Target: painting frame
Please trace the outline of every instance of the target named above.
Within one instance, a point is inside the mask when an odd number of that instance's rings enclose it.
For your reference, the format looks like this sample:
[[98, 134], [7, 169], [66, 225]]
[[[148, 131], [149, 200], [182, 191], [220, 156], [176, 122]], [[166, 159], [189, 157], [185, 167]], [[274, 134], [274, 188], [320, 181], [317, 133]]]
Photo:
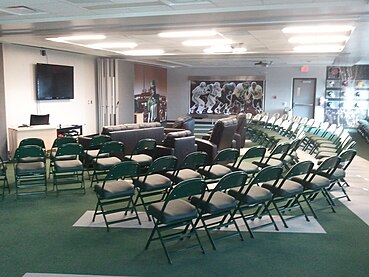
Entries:
[[196, 117], [200, 117], [223, 116], [234, 115], [242, 112], [255, 114], [263, 112], [265, 107], [265, 76], [189, 76], [189, 115]]

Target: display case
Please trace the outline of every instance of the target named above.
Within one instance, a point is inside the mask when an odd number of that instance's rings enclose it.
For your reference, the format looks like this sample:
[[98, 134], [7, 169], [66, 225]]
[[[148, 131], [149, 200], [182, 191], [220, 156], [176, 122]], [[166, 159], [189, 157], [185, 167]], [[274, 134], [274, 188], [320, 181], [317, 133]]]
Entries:
[[369, 76], [366, 76], [368, 71], [366, 67], [361, 66], [357, 67], [353, 67], [327, 67], [327, 75], [324, 106], [325, 110], [325, 121], [341, 125], [345, 127], [356, 127], [358, 120], [368, 117], [369, 105]]

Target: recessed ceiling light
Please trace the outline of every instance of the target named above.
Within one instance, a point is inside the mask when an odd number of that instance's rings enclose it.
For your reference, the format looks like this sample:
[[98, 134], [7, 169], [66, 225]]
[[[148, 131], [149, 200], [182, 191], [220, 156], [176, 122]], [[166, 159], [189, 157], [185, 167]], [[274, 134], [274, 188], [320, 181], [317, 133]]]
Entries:
[[319, 36], [299, 36], [291, 37], [288, 41], [291, 43], [310, 44], [317, 43], [338, 43], [345, 42], [350, 38], [347, 36], [339, 36], [321, 35]]
[[203, 40], [190, 40], [184, 41], [181, 43], [185, 46], [203, 46], [220, 45], [224, 45], [231, 44], [235, 43], [231, 40], [229, 39], [207, 39]]
[[218, 34], [219, 33], [214, 30], [194, 30], [190, 31], [180, 31], [166, 32], [162, 32], [158, 34], [159, 37], [170, 38], [190, 37], [203, 37], [214, 36]]
[[247, 49], [244, 47], [240, 47], [236, 48], [233, 48], [232, 53], [237, 54], [239, 54], [247, 52]]
[[287, 27], [282, 29], [283, 34], [284, 33], [329, 33], [346, 32], [351, 31], [355, 28], [354, 27], [350, 25], [315, 25], [311, 26], [303, 26]]
[[143, 50], [132, 50], [121, 52], [120, 53], [125, 55], [134, 56], [155, 56], [164, 54], [164, 51], [161, 49], [147, 49]]
[[137, 47], [137, 44], [133, 42], [110, 42], [105, 43], [99, 43], [87, 45], [85, 46], [89, 48], [100, 49], [110, 49], [129, 48], [133, 48]]
[[341, 45], [333, 45], [325, 44], [323, 45], [302, 45], [294, 47], [293, 49], [295, 52], [316, 53], [321, 53], [336, 52], [340, 52], [342, 51], [344, 47]]
[[79, 35], [77, 36], [71, 36], [52, 38], [46, 38], [47, 40], [60, 42], [67, 41], [80, 41], [97, 40], [101, 40], [106, 38], [106, 36], [104, 35]]

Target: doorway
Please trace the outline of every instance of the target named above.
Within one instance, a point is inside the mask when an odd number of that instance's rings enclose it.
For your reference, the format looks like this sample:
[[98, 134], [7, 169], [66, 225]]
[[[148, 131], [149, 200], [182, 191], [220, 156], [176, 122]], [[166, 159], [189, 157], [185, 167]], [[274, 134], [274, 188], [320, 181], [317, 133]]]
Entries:
[[292, 106], [292, 110], [293, 114], [299, 116], [303, 117], [314, 118], [315, 103], [316, 91], [316, 78], [293, 78], [293, 89]]

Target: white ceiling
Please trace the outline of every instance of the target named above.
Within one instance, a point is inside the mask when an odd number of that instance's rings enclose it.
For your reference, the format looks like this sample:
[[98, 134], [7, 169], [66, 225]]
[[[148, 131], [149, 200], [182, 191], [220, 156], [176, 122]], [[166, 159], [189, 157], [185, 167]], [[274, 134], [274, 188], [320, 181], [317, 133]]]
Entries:
[[[0, 0], [0, 42], [34, 46], [46, 49], [58, 49], [101, 56], [112, 56], [124, 59], [170, 67], [180, 66], [197, 67], [230, 67], [253, 66], [257, 61], [273, 62], [271, 66], [296, 65], [338, 65], [369, 64], [369, 0], [189, 0], [49, 0]], [[293, 45], [288, 42], [289, 36], [281, 31], [285, 26], [304, 25], [329, 24], [333, 23], [352, 24], [355, 28], [341, 53], [328, 53], [300, 54], [293, 52]], [[202, 50], [206, 47], [184, 47], [181, 43], [184, 39], [159, 38], [157, 34], [163, 31], [192, 30], [197, 29], [214, 29], [224, 37], [233, 40], [236, 44], [247, 47], [247, 54], [227, 54], [205, 55]], [[126, 41], [138, 43], [137, 49], [164, 49], [167, 55], [151, 57], [134, 57], [121, 55], [108, 51], [87, 48], [77, 45], [61, 43], [45, 40], [45, 38], [88, 34], [102, 34], [107, 36], [107, 41]]]

